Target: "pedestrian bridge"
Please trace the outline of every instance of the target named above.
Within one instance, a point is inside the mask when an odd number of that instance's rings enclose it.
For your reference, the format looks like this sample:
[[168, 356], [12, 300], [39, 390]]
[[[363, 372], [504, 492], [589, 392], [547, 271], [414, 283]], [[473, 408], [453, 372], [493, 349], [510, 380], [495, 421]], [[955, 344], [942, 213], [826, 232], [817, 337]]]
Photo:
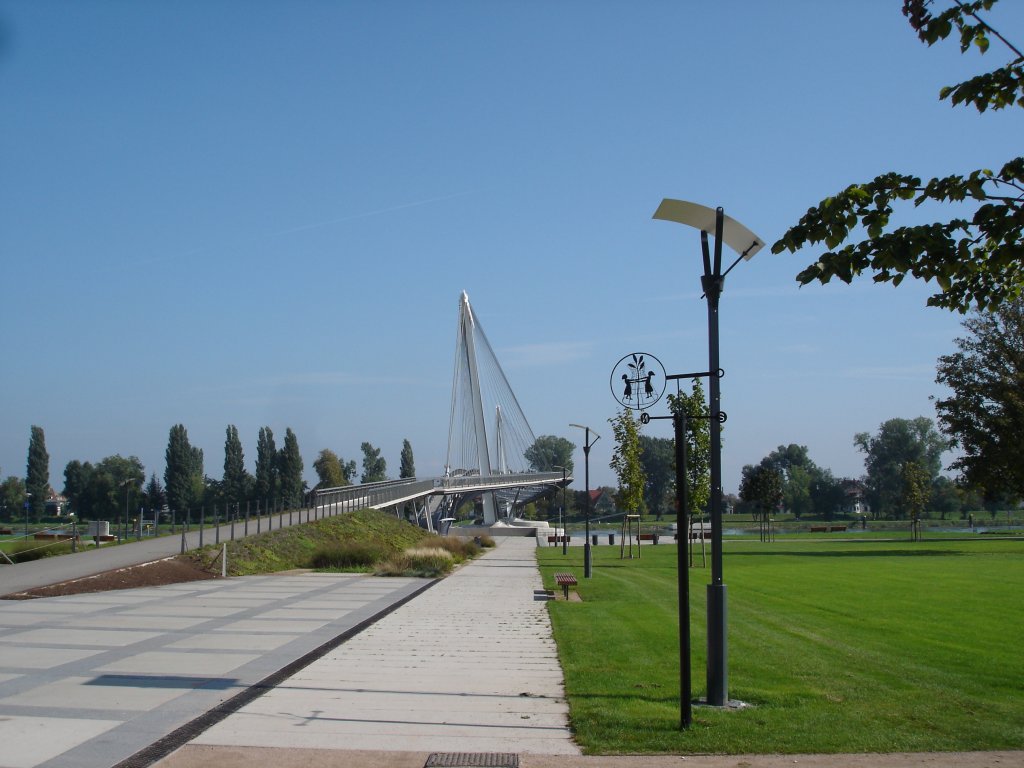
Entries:
[[482, 502], [484, 525], [492, 525], [500, 520], [515, 521], [518, 510], [531, 501], [573, 480], [571, 473], [533, 471], [526, 454], [535, 442], [535, 437], [470, 304], [467, 293], [462, 292], [460, 300], [445, 476], [421, 479], [412, 478], [315, 490], [315, 505], [334, 513], [370, 507], [408, 513], [431, 531], [442, 517], [452, 517], [463, 500], [479, 498]]

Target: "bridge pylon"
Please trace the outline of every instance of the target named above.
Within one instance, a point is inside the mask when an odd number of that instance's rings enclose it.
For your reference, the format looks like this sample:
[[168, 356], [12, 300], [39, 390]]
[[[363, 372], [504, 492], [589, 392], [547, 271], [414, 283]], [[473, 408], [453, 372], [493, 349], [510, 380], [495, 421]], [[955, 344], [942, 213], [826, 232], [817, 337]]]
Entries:
[[[527, 472], [530, 466], [524, 454], [535, 441], [535, 437], [481, 326], [472, 308], [467, 294], [464, 290], [460, 295], [446, 470], [448, 476], [473, 475], [488, 476], [502, 474]], [[483, 524], [492, 525], [500, 519], [511, 515], [511, 501], [494, 492], [483, 492]]]

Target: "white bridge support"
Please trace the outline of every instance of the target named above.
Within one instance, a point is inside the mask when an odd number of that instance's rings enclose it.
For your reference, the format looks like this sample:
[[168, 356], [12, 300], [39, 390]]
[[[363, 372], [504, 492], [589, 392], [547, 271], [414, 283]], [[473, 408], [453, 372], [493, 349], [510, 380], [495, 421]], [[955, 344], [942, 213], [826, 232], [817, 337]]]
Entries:
[[[485, 422], [475, 339], [475, 321], [467, 293], [463, 291], [460, 298], [460, 305], [458, 335], [456, 351], [456, 371], [461, 363], [468, 374], [471, 405], [474, 424], [477, 437], [477, 471], [482, 476], [492, 475]], [[484, 524], [489, 526], [497, 521], [496, 507], [493, 493], [483, 493]], [[453, 396], [453, 410], [455, 401]]]
[[[448, 449], [444, 476], [455, 478], [475, 475], [481, 477], [513, 476], [531, 472], [532, 467], [526, 456], [535, 441], [534, 435], [472, 307], [465, 291], [460, 296], [454, 367]], [[540, 487], [531, 490], [509, 491], [515, 484], [505, 486], [501, 491], [481, 492], [483, 525], [489, 525], [515, 517], [515, 509], [544, 492]]]

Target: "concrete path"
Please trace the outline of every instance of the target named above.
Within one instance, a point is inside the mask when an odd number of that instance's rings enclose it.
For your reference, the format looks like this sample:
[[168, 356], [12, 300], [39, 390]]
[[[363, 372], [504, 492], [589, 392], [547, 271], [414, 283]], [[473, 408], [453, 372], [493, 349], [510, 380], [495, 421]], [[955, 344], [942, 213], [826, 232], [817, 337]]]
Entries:
[[[325, 646], [337, 641], [431, 584], [428, 580], [306, 573], [194, 582], [170, 586], [24, 601], [0, 601], [0, 767], [5, 768], [111, 768], [232, 698], [272, 682], [274, 676]], [[132, 761], [131, 765], [146, 766], [153, 761]]]
[[449, 577], [202, 734], [176, 754], [157, 764], [165, 768], [217, 763], [242, 747], [272, 748], [276, 751], [329, 750], [389, 752], [393, 761], [402, 753], [525, 753], [555, 755], [580, 755], [568, 728], [561, 673], [545, 603], [533, 594], [541, 588], [533, 538], [504, 538], [494, 550]]

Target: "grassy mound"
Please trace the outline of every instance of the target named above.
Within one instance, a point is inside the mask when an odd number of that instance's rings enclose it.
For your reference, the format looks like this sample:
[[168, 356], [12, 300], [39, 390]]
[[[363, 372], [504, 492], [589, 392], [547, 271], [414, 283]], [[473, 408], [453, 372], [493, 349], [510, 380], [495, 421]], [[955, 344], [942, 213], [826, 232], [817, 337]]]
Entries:
[[[245, 539], [227, 542], [227, 573], [232, 576], [262, 574], [302, 568], [367, 571], [375, 564], [433, 537], [430, 533], [388, 514], [374, 510], [362, 510], [313, 522], [265, 532]], [[219, 571], [221, 545], [212, 545], [192, 552], [185, 556], [210, 571]]]

